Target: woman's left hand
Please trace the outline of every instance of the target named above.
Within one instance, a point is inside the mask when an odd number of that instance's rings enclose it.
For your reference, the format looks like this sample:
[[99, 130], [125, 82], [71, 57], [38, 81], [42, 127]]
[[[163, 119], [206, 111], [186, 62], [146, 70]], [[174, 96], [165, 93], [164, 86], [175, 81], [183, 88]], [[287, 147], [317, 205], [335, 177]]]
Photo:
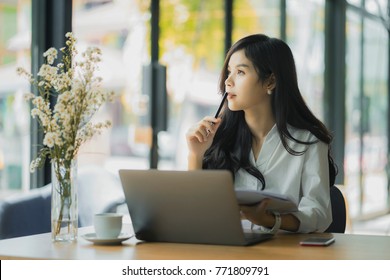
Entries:
[[274, 224], [275, 220], [274, 215], [266, 211], [267, 207], [269, 203], [269, 199], [264, 199], [259, 203], [253, 206], [242, 206], [240, 207], [241, 213], [241, 217], [248, 220], [254, 224], [272, 228]]

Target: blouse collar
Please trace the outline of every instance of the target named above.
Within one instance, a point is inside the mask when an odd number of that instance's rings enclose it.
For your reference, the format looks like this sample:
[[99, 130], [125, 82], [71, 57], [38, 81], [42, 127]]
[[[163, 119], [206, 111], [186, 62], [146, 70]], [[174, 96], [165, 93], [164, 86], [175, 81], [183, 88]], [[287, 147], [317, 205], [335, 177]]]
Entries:
[[274, 124], [274, 125], [271, 129], [266, 136], [256, 161], [254, 157], [253, 151], [251, 148], [250, 157], [251, 163], [258, 167], [262, 166], [263, 165], [268, 162], [269, 159], [275, 150], [277, 146], [280, 141], [280, 139], [276, 124]]

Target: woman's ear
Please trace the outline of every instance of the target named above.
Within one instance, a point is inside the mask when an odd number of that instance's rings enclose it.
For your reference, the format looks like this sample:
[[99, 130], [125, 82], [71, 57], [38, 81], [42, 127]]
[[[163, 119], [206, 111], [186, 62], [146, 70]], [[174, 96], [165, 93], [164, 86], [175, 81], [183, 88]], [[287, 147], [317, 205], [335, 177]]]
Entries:
[[276, 79], [274, 74], [272, 72], [271, 74], [267, 80], [267, 90], [270, 90], [271, 91], [275, 89], [276, 85]]

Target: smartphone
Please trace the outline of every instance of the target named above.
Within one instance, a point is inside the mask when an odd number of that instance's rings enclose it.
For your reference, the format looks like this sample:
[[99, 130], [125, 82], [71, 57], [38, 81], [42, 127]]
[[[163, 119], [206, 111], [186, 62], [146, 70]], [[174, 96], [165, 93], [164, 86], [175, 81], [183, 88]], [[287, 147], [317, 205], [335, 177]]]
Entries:
[[313, 237], [300, 241], [300, 245], [305, 246], [327, 246], [335, 242], [335, 238], [333, 237]]

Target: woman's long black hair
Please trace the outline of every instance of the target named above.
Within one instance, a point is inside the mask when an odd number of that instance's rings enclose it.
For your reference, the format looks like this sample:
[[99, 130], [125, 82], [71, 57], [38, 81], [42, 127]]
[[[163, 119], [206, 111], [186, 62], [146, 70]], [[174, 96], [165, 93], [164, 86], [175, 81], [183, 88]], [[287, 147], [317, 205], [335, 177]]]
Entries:
[[[331, 143], [333, 137], [322, 122], [315, 117], [306, 104], [299, 90], [294, 59], [289, 46], [281, 40], [261, 34], [256, 34], [242, 38], [232, 46], [227, 54], [220, 77], [220, 93], [225, 92], [225, 81], [228, 75], [228, 63], [233, 53], [240, 50], [244, 50], [246, 56], [253, 64], [261, 81], [265, 81], [273, 74], [275, 78], [276, 85], [271, 96], [271, 104], [277, 127], [283, 145], [291, 155], [302, 155], [305, 151], [295, 151], [288, 146], [287, 139], [306, 145], [310, 145], [317, 142], [303, 142], [293, 137], [287, 129], [288, 125], [300, 129], [308, 130], [319, 140], [327, 144]], [[245, 121], [243, 111], [230, 111], [226, 102], [221, 116], [222, 121], [211, 146], [206, 152], [203, 161], [203, 169], [226, 169], [231, 171], [233, 176], [241, 167], [261, 181], [264, 190], [265, 184], [264, 177], [260, 171], [250, 163], [249, 157], [252, 145], [252, 135]], [[330, 185], [334, 184], [337, 171], [329, 150], [328, 155], [329, 161]]]

